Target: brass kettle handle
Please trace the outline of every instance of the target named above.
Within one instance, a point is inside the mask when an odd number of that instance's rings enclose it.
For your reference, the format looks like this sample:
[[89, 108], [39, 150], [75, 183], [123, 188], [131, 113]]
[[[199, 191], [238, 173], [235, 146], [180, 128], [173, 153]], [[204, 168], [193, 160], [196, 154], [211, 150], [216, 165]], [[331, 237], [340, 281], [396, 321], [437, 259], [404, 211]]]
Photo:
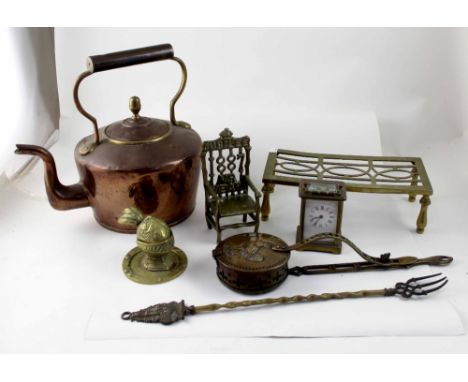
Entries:
[[96, 118], [84, 109], [79, 99], [78, 89], [82, 81], [87, 77], [94, 73], [114, 69], [140, 64], [165, 60], [169, 59], [178, 63], [181, 68], [182, 74], [182, 79], [179, 88], [177, 92], [170, 102], [170, 120], [172, 124], [187, 128], [191, 126], [183, 122], [178, 122], [175, 117], [175, 105], [178, 100], [184, 91], [187, 79], [187, 70], [183, 61], [179, 58], [175, 57], [173, 49], [170, 44], [162, 44], [153, 46], [93, 56], [87, 57], [87, 68], [88, 70], [79, 75], [74, 85], [73, 94], [75, 104], [79, 112], [93, 124], [95, 139], [94, 144], [98, 145], [100, 141], [98, 129], [98, 124]]

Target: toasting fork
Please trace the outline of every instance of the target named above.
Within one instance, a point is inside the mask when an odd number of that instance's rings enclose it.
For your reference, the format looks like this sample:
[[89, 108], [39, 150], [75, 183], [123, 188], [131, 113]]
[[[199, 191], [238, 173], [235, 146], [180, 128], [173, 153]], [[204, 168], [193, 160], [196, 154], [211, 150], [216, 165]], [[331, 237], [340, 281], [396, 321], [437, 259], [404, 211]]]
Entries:
[[445, 276], [438, 278], [442, 273], [437, 273], [431, 275], [413, 278], [406, 281], [396, 283], [394, 287], [375, 290], [363, 290], [352, 292], [326, 293], [319, 294], [299, 295], [288, 297], [270, 298], [229, 302], [222, 304], [213, 304], [198, 306], [186, 306], [183, 300], [179, 302], [159, 303], [135, 312], [124, 312], [121, 316], [122, 320], [126, 320], [150, 323], [161, 323], [165, 325], [169, 325], [177, 321], [184, 319], [186, 315], [192, 315], [205, 312], [210, 312], [222, 309], [234, 309], [240, 307], [246, 307], [258, 305], [279, 304], [285, 304], [303, 302], [310, 302], [337, 299], [386, 296], [392, 296], [399, 295], [405, 298], [410, 298], [413, 296], [425, 296], [440, 289], [447, 284], [448, 280]]

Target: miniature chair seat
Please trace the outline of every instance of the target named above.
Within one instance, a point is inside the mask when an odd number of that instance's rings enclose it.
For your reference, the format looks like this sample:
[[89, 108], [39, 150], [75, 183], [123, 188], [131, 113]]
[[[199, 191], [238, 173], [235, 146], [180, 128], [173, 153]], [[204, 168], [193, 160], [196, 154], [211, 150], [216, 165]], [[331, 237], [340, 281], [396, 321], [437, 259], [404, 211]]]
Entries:
[[[219, 216], [224, 217], [240, 215], [251, 213], [255, 213], [257, 208], [256, 203], [254, 199], [248, 195], [241, 195], [237, 196], [233, 196], [222, 199], [219, 202], [218, 208]], [[216, 207], [216, 200], [210, 200], [210, 210], [214, 211]]]
[[[254, 226], [254, 231], [258, 232], [260, 212], [260, 202], [261, 194], [256, 188], [249, 177], [250, 155], [250, 138], [246, 136], [234, 139], [232, 132], [228, 129], [224, 129], [217, 140], [204, 141], [202, 145], [202, 169], [205, 194], [205, 217], [209, 229], [215, 228], [217, 232], [217, 242], [221, 241], [221, 233], [224, 229], [248, 226]], [[233, 217], [242, 215], [242, 222], [221, 225], [220, 218]], [[253, 196], [249, 195], [249, 191]]]

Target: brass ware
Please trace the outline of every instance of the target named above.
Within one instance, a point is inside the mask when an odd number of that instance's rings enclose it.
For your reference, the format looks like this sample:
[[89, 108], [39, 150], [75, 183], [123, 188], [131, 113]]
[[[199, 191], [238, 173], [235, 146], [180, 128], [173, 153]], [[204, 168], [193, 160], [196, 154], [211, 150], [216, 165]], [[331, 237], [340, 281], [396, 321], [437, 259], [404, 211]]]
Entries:
[[[351, 241], [340, 234], [334, 233], [323, 233], [315, 235], [303, 241], [290, 246], [278, 237], [262, 233], [245, 233], [230, 237], [220, 242], [213, 251], [213, 256], [216, 262], [216, 268], [217, 276], [224, 285], [235, 291], [246, 294], [254, 294], [265, 293], [278, 287], [290, 275], [298, 276], [331, 273], [353, 272], [379, 269], [383, 270], [407, 268], [423, 264], [436, 265], [448, 265], [454, 260], [450, 256], [435, 256], [424, 258], [409, 256], [391, 258], [390, 253], [385, 253], [376, 258], [363, 251]], [[325, 241], [339, 241], [347, 244], [365, 261], [348, 263], [305, 266], [288, 268], [288, 261], [290, 257], [290, 252], [294, 250], [301, 250], [305, 247], [309, 249], [314, 242], [322, 242]]]
[[365, 261], [361, 262], [338, 263], [306, 266], [298, 266], [288, 269], [288, 274], [296, 276], [306, 275], [334, 273], [353, 272], [382, 269], [383, 270], [410, 268], [419, 265], [444, 266], [452, 263], [454, 257], [441, 255], [422, 258], [411, 256], [406, 256], [391, 258], [391, 253], [384, 253], [377, 257], [371, 256], [360, 249], [357, 245], [347, 238], [340, 234], [330, 233], [322, 233], [291, 246], [281, 247], [272, 247], [276, 251], [284, 251], [289, 252], [293, 250], [302, 250], [303, 247], [308, 247], [310, 242], [327, 239], [344, 242], [352, 248]]
[[165, 222], [158, 218], [151, 216], [144, 216], [142, 212], [135, 208], [126, 208], [119, 219], [119, 223], [124, 224], [137, 226], [137, 247], [133, 248], [125, 257], [122, 264], [123, 271], [128, 278], [133, 281], [144, 284], [157, 284], [169, 281], [177, 277], [184, 272], [187, 266], [187, 258], [184, 252], [180, 249], [174, 246], [174, 238], [171, 230]]
[[[89, 57], [87, 70], [78, 77], [73, 92], [75, 103], [79, 112], [92, 123], [94, 133], [79, 141], [74, 153], [81, 181], [73, 185], [65, 186], [58, 179], [54, 159], [49, 151], [39, 146], [18, 144], [16, 154], [38, 155], [44, 162], [46, 190], [52, 207], [61, 210], [92, 206], [97, 222], [108, 229], [120, 232], [135, 232], [134, 226], [119, 223], [118, 219], [122, 209], [128, 206], [134, 206], [142, 210], [144, 214], [157, 217], [172, 225], [179, 223], [188, 217], [195, 208], [196, 194], [200, 169], [201, 138], [187, 123], [175, 119], [175, 105], [186, 86], [187, 72], [184, 62], [175, 56], [172, 47], [169, 43], [150, 47]], [[182, 78], [179, 88], [170, 103], [170, 121], [140, 116], [141, 104], [139, 97], [131, 97], [129, 103], [132, 116], [99, 129], [97, 119], [84, 109], [79, 98], [79, 87], [83, 80], [96, 72], [163, 60], [170, 60], [177, 63], [182, 72]]]
[[221, 241], [213, 251], [213, 257], [216, 262], [216, 268], [217, 276], [224, 285], [237, 292], [248, 294], [254, 294], [265, 293], [274, 289], [280, 285], [288, 276], [288, 269], [287, 265], [290, 255], [289, 251], [274, 251], [273, 247], [279, 247], [284, 248], [288, 246], [284, 241], [277, 237], [272, 235], [261, 233], [245, 233], [229, 237]]
[[[214, 227], [217, 232], [217, 242], [221, 241], [221, 232], [226, 229], [232, 229], [247, 226], [254, 226], [254, 232], [258, 232], [260, 211], [260, 201], [261, 195], [249, 177], [250, 157], [250, 138], [246, 136], [235, 138], [230, 130], [226, 128], [219, 135], [219, 139], [203, 142], [201, 155], [203, 180], [205, 192], [205, 218], [209, 229]], [[242, 215], [242, 222], [221, 225], [221, 219]], [[254, 199], [249, 195], [249, 191], [254, 194]]]
[[437, 279], [434, 279], [442, 274], [440, 273], [410, 279], [405, 282], [397, 282], [394, 287], [374, 290], [361, 290], [353, 292], [325, 293], [320, 294], [298, 295], [289, 297], [267, 298], [254, 300], [236, 301], [229, 302], [222, 304], [211, 304], [199, 306], [186, 306], [183, 300], [179, 302], [162, 303], [156, 304], [135, 312], [126, 312], [122, 313], [121, 318], [125, 320], [149, 323], [161, 323], [165, 325], [169, 325], [183, 319], [188, 315], [193, 315], [201, 313], [213, 312], [222, 309], [227, 309], [244, 308], [252, 306], [279, 304], [287, 304], [307, 302], [324, 301], [339, 299], [377, 297], [389, 297], [398, 295], [408, 299], [414, 296], [425, 296], [438, 290], [447, 284], [448, 280], [445, 276]]
[[408, 194], [409, 202], [414, 202], [417, 195], [421, 195], [421, 207], [416, 224], [418, 233], [423, 233], [427, 223], [427, 209], [430, 203], [430, 197], [433, 193], [432, 186], [421, 158], [413, 157], [369, 156], [322, 154], [302, 152], [280, 149], [269, 153], [265, 167], [263, 178], [263, 199], [261, 211], [262, 220], [268, 220], [271, 211], [270, 202], [270, 194], [274, 192], [274, 188], [276, 184], [292, 186], [298, 186], [301, 181], [314, 180], [337, 181], [344, 182], [348, 192], [357, 192], [391, 194]]
[[[300, 218], [300, 222], [297, 228], [296, 242], [301, 242], [306, 238], [319, 233], [330, 232], [341, 234], [341, 229], [343, 210], [343, 204], [346, 199], [346, 185], [342, 182], [318, 181], [308, 181], [299, 183], [299, 195], [301, 199]], [[325, 239], [327, 240], [315, 241], [307, 246], [302, 246], [301, 250], [325, 252], [340, 254], [342, 249], [341, 240], [333, 239]]]

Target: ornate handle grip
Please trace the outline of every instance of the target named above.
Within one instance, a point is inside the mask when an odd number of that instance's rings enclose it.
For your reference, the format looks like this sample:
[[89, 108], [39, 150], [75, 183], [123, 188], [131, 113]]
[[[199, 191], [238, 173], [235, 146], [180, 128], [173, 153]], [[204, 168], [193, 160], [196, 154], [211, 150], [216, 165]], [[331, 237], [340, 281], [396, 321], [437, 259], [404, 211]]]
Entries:
[[170, 59], [174, 57], [174, 52], [172, 46], [169, 44], [162, 44], [153, 46], [105, 54], [103, 55], [96, 55], [88, 57], [87, 62], [87, 67], [89, 72], [94, 73], [119, 68], [140, 64], [165, 60]]
[[178, 122], [175, 117], [175, 105], [178, 100], [184, 91], [187, 79], [187, 70], [184, 62], [180, 59], [174, 56], [173, 47], [169, 44], [163, 44], [154, 46], [94, 56], [88, 57], [87, 62], [88, 70], [82, 73], [76, 80], [73, 93], [75, 104], [79, 112], [93, 124], [94, 133], [95, 139], [93, 145], [82, 153], [82, 156], [92, 151], [92, 149], [100, 143], [97, 119], [84, 109], [79, 99], [78, 89], [82, 81], [87, 77], [94, 73], [119, 68], [140, 64], [165, 60], [168, 59], [178, 63], [182, 72], [182, 78], [179, 88], [177, 92], [170, 102], [170, 120], [172, 124], [182, 127], [191, 128], [189, 124], [182, 122]]

